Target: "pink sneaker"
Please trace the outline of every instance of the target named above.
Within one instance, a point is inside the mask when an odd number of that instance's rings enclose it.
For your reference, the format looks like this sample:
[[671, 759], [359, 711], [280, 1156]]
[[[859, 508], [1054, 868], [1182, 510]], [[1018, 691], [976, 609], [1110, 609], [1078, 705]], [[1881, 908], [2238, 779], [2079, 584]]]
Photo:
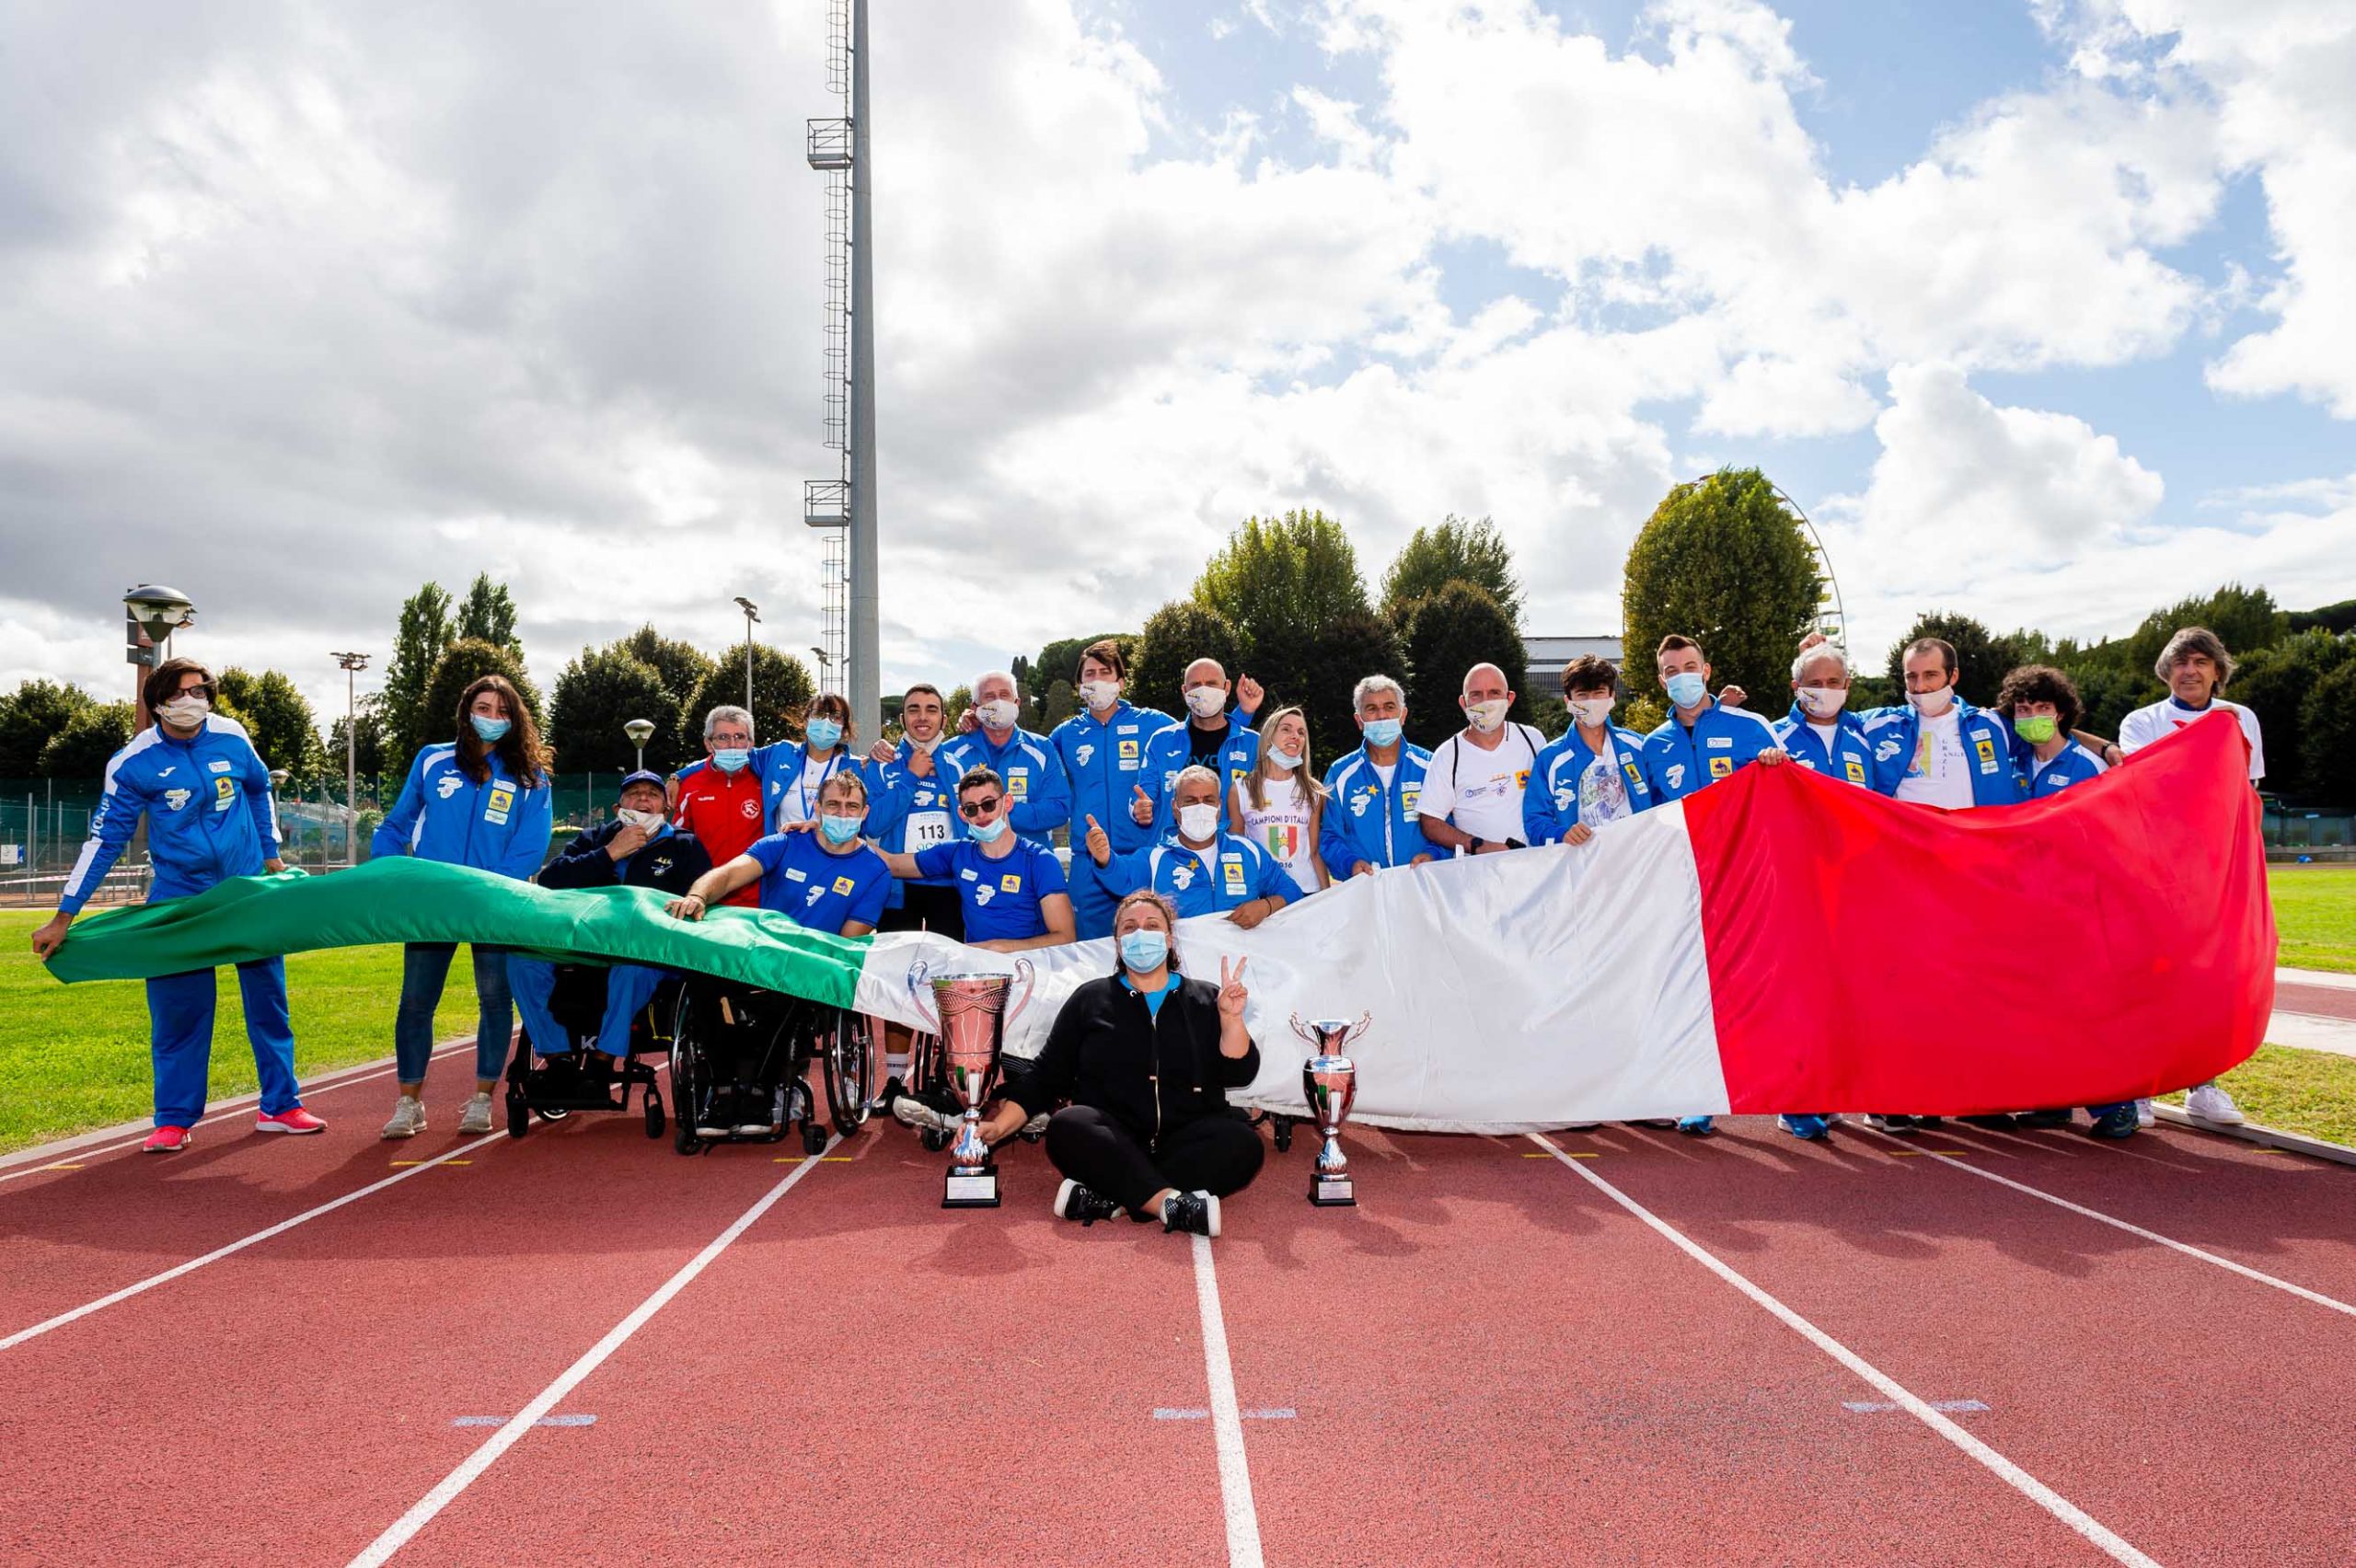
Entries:
[[192, 1142], [191, 1130], [182, 1126], [157, 1126], [142, 1146], [142, 1152], [151, 1154], [169, 1153], [181, 1151]]
[[260, 1133], [299, 1134], [317, 1134], [325, 1132], [327, 1124], [298, 1105], [276, 1115], [258, 1114], [255, 1130]]

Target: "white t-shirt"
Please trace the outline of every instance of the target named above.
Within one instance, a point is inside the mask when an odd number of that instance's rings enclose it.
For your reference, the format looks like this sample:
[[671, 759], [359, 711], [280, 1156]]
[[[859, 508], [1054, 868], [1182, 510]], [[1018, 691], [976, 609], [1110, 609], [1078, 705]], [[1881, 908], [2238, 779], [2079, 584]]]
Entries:
[[845, 766], [845, 752], [838, 747], [824, 758], [807, 758], [798, 779], [783, 790], [778, 808], [777, 825], [780, 828], [791, 824], [815, 819], [821, 790], [828, 777]]
[[1837, 722], [1827, 722], [1819, 723], [1810, 720], [1807, 726], [1817, 733], [1829, 759], [1837, 756], [1839, 728]]
[[1970, 808], [1974, 803], [1971, 778], [1960, 737], [1960, 710], [1952, 700], [1946, 710], [1935, 717], [1918, 717], [1918, 736], [1915, 754], [1896, 792], [1896, 799], [1953, 809]]
[[1492, 843], [1523, 838], [1523, 796], [1543, 739], [1528, 724], [1508, 724], [1501, 732], [1497, 746], [1484, 750], [1460, 732], [1434, 749], [1416, 808], [1421, 815], [1448, 821], [1461, 831]]
[[2221, 698], [2212, 700], [2208, 709], [2197, 709], [2185, 707], [2171, 695], [2168, 698], [2131, 712], [2122, 722], [2117, 741], [2122, 753], [2129, 755], [2211, 712], [2222, 710], [2235, 715], [2250, 747], [2249, 778], [2254, 783], [2264, 777], [2265, 769], [2260, 727], [2257, 716], [2247, 708]]
[[1314, 858], [1311, 803], [1296, 778], [1269, 778], [1264, 781], [1265, 807], [1254, 808], [1245, 784], [1233, 787], [1246, 837], [1256, 843], [1282, 865], [1303, 893], [1314, 891], [1320, 886]]
[[1392, 785], [1397, 764], [1369, 763], [1372, 767], [1385, 790], [1389, 790]]
[[1614, 758], [1610, 744], [1603, 752], [1593, 756], [1577, 781], [1577, 822], [1591, 828], [1632, 815], [1623, 775]]

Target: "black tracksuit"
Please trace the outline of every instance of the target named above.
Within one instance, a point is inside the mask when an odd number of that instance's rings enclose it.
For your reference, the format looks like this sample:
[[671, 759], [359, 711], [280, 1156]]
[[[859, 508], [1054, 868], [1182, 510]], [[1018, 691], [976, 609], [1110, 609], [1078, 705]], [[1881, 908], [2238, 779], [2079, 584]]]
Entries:
[[676, 830], [649, 842], [628, 857], [619, 873], [606, 848], [625, 825], [615, 819], [583, 831], [540, 871], [537, 880], [542, 886], [560, 889], [583, 889], [618, 885], [653, 888], [676, 896], [684, 894], [697, 879], [713, 868], [708, 852], [693, 836]]
[[1265, 1154], [1257, 1132], [1226, 1101], [1226, 1089], [1250, 1084], [1260, 1066], [1256, 1043], [1240, 1059], [1221, 1055], [1218, 987], [1205, 981], [1184, 978], [1155, 1013], [1122, 974], [1082, 983], [1065, 1003], [1031, 1072], [1008, 1085], [1004, 1095], [1032, 1115], [1067, 1097], [1072, 1103], [1051, 1117], [1045, 1139], [1048, 1157], [1058, 1171], [1121, 1205], [1141, 1221], [1145, 1202], [1162, 1188], [1225, 1194], [1239, 1191], [1257, 1174]]

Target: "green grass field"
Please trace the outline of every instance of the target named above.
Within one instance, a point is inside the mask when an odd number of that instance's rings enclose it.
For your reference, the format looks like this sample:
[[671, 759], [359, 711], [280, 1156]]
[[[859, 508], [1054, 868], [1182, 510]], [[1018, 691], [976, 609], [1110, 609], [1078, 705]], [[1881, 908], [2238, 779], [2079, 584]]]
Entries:
[[[51, 980], [29, 950], [29, 936], [45, 914], [0, 912], [0, 1151], [144, 1116], [151, 1110], [151, 1078], [144, 988], [138, 982], [102, 982], [68, 988]], [[296, 1037], [298, 1072], [307, 1076], [389, 1055], [401, 950], [386, 946], [294, 954], [288, 961], [290, 1005]], [[2339, 1142], [2356, 1143], [2356, 1059], [2269, 1046], [2224, 1080], [2254, 1120]], [[2356, 973], [2356, 868], [2277, 867], [2269, 873], [2285, 965]], [[256, 1086], [234, 978], [222, 976], [211, 1082], [215, 1098], [248, 1092]], [[460, 951], [436, 1020], [437, 1040], [461, 1036], [474, 1026], [469, 957]], [[364, 1116], [382, 1109], [363, 1096]]]
[[[134, 981], [87, 983], [69, 987], [52, 980], [29, 949], [29, 937], [46, 913], [0, 913], [0, 1152], [145, 1116], [152, 1113], [152, 1077], [144, 984]], [[402, 949], [393, 945], [297, 953], [287, 959], [289, 1004], [296, 1042], [298, 1073], [306, 1077], [390, 1055]], [[215, 1099], [253, 1091], [256, 1079], [234, 973], [221, 973], [209, 1090]], [[437, 1040], [465, 1035], [475, 1026], [470, 955], [460, 949], [436, 1020]], [[393, 1092], [388, 1081], [381, 1096], [358, 1091], [342, 1113], [381, 1116], [389, 1110]]]
[[2269, 870], [2269, 877], [2281, 940], [2280, 962], [2287, 966], [2356, 973], [2356, 867], [2277, 867]]

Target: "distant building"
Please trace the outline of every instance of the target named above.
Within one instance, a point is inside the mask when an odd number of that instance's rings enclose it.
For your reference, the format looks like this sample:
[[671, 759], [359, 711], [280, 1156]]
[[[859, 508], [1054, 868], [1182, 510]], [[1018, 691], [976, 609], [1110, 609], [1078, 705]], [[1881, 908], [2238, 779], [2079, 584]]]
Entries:
[[1623, 657], [1623, 638], [1616, 634], [1589, 636], [1536, 636], [1524, 638], [1527, 668], [1527, 687], [1530, 693], [1551, 695], [1559, 694], [1561, 674], [1569, 663], [1582, 655], [1594, 655], [1620, 664]]

